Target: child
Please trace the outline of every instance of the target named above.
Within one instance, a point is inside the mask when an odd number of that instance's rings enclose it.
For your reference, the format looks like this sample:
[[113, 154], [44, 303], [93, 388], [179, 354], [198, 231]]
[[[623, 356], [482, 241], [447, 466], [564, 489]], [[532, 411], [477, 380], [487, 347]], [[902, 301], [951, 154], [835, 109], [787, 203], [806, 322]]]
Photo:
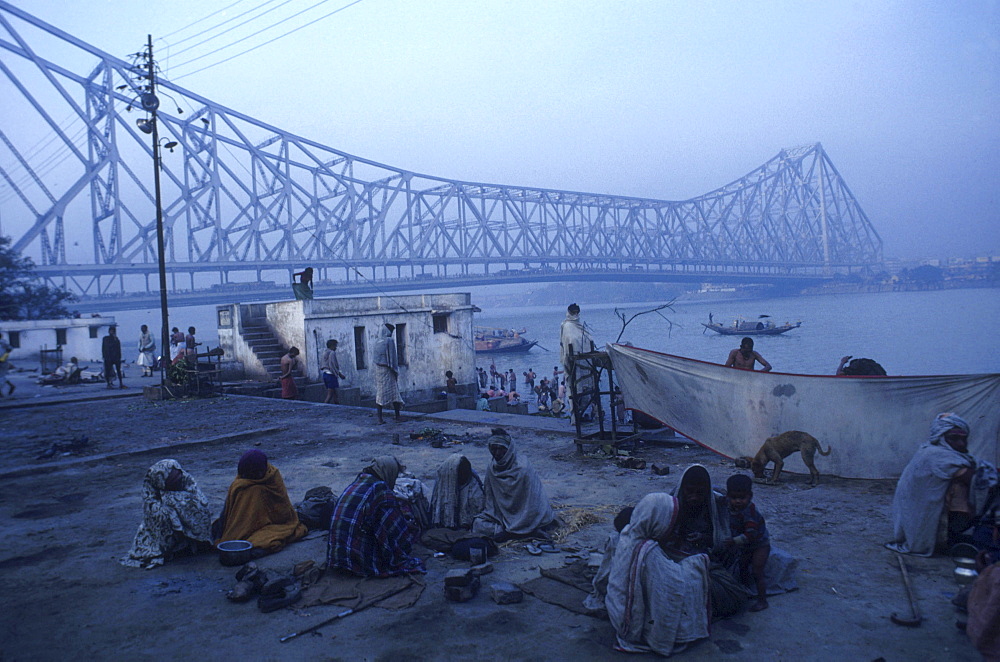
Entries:
[[730, 530], [732, 538], [726, 542], [731, 553], [729, 566], [739, 579], [746, 580], [748, 568], [755, 582], [757, 591], [756, 601], [748, 608], [752, 612], [761, 611], [769, 606], [766, 599], [766, 587], [764, 570], [770, 551], [769, 537], [764, 518], [758, 511], [752, 501], [752, 480], [748, 475], [736, 474], [727, 479], [727, 501], [729, 512]]
[[446, 380], [446, 392], [448, 393], [457, 394], [457, 380], [455, 379], [452, 371], [449, 370], [445, 372]]

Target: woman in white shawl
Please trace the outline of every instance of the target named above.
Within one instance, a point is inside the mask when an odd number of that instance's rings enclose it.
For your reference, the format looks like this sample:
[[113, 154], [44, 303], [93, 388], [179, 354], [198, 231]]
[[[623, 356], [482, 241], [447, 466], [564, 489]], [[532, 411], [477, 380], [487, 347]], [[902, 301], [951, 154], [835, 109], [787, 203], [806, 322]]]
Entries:
[[437, 469], [437, 480], [434, 486], [431, 502], [431, 521], [433, 526], [451, 528], [470, 528], [475, 517], [483, 510], [484, 498], [484, 490], [482, 481], [472, 468], [470, 461], [463, 455], [456, 453], [448, 457]]
[[556, 521], [546, 491], [539, 477], [526, 459], [518, 455], [510, 435], [502, 428], [494, 428], [488, 442], [488, 447], [493, 459], [486, 474], [484, 489], [485, 508], [475, 519], [472, 530], [476, 533], [499, 541], [513, 537], [528, 537]]
[[710, 619], [709, 562], [706, 554], [696, 554], [675, 562], [665, 554], [659, 543], [675, 525], [678, 509], [676, 498], [664, 493], [652, 493], [640, 500], [632, 514], [630, 523], [622, 532], [612, 560], [605, 603], [611, 622], [617, 633], [617, 649], [626, 652], [655, 652], [665, 656], [681, 651], [694, 641], [708, 637]]
[[[977, 459], [967, 453], [968, 423], [954, 413], [941, 413], [932, 422], [929, 440], [918, 449], [905, 468], [898, 482], [892, 505], [893, 539], [884, 546], [894, 551], [921, 556], [932, 556], [936, 546], [945, 546], [954, 529], [964, 529], [972, 524], [971, 516], [975, 513], [968, 501], [969, 485], [976, 473]], [[942, 521], [947, 506], [951, 518], [952, 522]], [[965, 521], [965, 527], [955, 523], [960, 520]], [[960, 489], [950, 492], [953, 485]]]
[[192, 477], [175, 460], [167, 459], [156, 463], [147, 471], [143, 486], [143, 516], [130, 551], [121, 561], [124, 566], [150, 568], [161, 565], [172, 557], [185, 552], [196, 553], [200, 547], [212, 545], [210, 529], [212, 517], [207, 500]]

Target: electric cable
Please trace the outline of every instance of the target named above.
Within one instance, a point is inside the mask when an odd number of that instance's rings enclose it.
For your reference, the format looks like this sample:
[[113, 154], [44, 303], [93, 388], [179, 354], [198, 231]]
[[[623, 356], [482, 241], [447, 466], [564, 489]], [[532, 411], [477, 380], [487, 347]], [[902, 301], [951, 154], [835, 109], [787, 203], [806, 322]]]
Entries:
[[[180, 51], [170, 53], [172, 58], [220, 37], [242, 26], [252, 22], [281, 7], [294, 0], [284, 0], [283, 2], [243, 22], [226, 29], [221, 32], [196, 43], [179, 50]], [[267, 1], [250, 10], [205, 30], [168, 46], [172, 47], [206, 33], [241, 17], [249, 13], [276, 1], [277, 0], [265, 0]]]
[[[176, 81], [219, 65], [251, 52], [285, 37], [306, 27], [308, 27], [331, 16], [362, 2], [364, 0], [355, 0], [327, 14], [295, 28], [285, 33], [246, 50], [214, 63], [175, 78], [171, 78], [170, 80]], [[182, 66], [212, 54], [229, 47], [227, 46], [189, 61], [177, 66]], [[271, 28], [267, 28], [245, 38], [246, 39]], [[329, 0], [323, 0], [309, 9], [324, 3]], [[235, 42], [234, 45], [240, 42]]]
[[207, 20], [212, 17], [233, 7], [247, 0], [237, 0], [233, 3], [215, 11], [184, 26], [159, 38], [159, 40], [165, 40], [174, 35], [182, 32], [187, 29]]

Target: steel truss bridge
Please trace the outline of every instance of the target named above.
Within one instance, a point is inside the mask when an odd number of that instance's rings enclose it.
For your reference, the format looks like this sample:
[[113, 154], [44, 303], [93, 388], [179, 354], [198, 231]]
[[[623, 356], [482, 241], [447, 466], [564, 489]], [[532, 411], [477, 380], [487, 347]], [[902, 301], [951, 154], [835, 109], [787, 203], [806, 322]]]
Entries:
[[[880, 268], [883, 242], [820, 144], [786, 150], [729, 185], [690, 200], [672, 201], [467, 182], [417, 174], [353, 156], [284, 131], [158, 78], [160, 142], [177, 142], [173, 152], [160, 155], [166, 266], [173, 291], [208, 287], [238, 289], [268, 278], [281, 280], [308, 265], [317, 269], [316, 282], [349, 291], [352, 285], [389, 289], [572, 278], [754, 282], [825, 278], [839, 272], [862, 272]], [[15, 227], [14, 248], [35, 260], [41, 276], [82, 296], [105, 297], [155, 289], [158, 260], [152, 142], [140, 126], [149, 116], [138, 102], [145, 82], [138, 52], [128, 61], [114, 57], [0, 0], [0, 183], [0, 233]]]

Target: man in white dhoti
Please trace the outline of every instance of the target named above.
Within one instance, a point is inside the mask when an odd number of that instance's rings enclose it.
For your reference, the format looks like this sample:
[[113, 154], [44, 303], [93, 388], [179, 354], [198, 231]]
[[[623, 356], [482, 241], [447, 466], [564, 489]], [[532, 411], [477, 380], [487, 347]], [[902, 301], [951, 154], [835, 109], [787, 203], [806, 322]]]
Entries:
[[565, 320], [561, 323], [560, 334], [560, 360], [564, 368], [568, 387], [571, 379], [574, 387], [570, 385], [571, 423], [575, 424], [577, 415], [582, 414], [595, 399], [596, 384], [590, 365], [585, 362], [574, 362], [572, 356], [593, 351], [594, 343], [589, 332], [579, 318], [581, 308], [574, 302], [568, 306]]
[[386, 405], [391, 405], [394, 409], [396, 421], [401, 421], [400, 410], [403, 402], [398, 389], [398, 360], [395, 340], [393, 336], [395, 326], [386, 322], [381, 332], [381, 336], [375, 345], [373, 353], [376, 370], [376, 402], [379, 424], [384, 424], [383, 409]]

